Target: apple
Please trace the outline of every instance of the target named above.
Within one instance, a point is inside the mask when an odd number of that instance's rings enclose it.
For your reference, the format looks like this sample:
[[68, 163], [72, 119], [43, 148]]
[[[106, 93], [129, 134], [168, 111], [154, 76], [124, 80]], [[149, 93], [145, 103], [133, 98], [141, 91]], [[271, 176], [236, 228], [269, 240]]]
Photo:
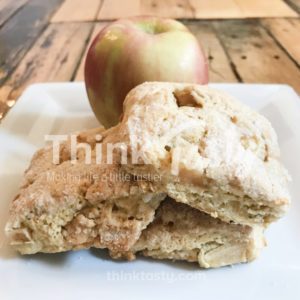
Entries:
[[107, 128], [117, 124], [122, 113], [123, 101], [128, 92], [136, 86], [146, 81], [156, 81], [185, 82], [203, 84], [208, 84], [208, 69], [205, 54], [196, 38], [185, 25], [172, 19], [144, 16], [118, 20], [108, 25], [100, 31], [93, 41], [88, 51], [85, 63], [85, 84], [90, 104], [98, 120]]

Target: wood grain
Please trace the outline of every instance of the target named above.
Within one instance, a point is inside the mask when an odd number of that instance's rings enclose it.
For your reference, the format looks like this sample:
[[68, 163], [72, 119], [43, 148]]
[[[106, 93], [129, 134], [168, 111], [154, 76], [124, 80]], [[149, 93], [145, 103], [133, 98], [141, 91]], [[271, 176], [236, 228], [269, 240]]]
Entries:
[[8, 20], [0, 30], [0, 39], [1, 43], [0, 52], [0, 86], [6, 79], [20, 61], [29, 48], [37, 38], [45, 27], [49, 19], [62, 0], [49, 0], [45, 1], [35, 0], [31, 0], [15, 14], [12, 18]]
[[230, 20], [225, 22], [214, 22], [218, 35], [225, 47], [230, 59], [235, 66], [237, 72], [244, 82], [263, 83], [282, 83], [291, 85], [299, 94], [300, 91], [300, 71], [297, 67], [294, 62], [290, 60], [286, 53], [281, 49], [267, 32], [260, 24], [258, 20], [244, 20], [234, 21]]
[[141, 14], [140, 7], [140, 0], [128, 0], [121, 2], [118, 0], [103, 0], [103, 2], [98, 14], [97, 19], [98, 20], [111, 20], [119, 18], [124, 18], [132, 16], [140, 15]]
[[291, 6], [291, 7], [299, 13], [300, 13], [300, 0], [285, 0], [285, 2]]
[[139, 0], [141, 1], [141, 5], [140, 10], [142, 15], [153, 15], [161, 17], [178, 18], [193, 18], [194, 16], [194, 12], [192, 7], [189, 2], [190, 1], [184, 0], [167, 0], [163, 1], [157, 0]]
[[200, 22], [193, 21], [191, 22], [185, 22], [185, 24], [193, 33], [197, 38], [204, 49], [206, 56], [208, 60], [209, 68], [209, 72], [210, 82], [236, 82], [238, 81], [232, 69], [228, 60], [225, 52], [217, 37], [214, 29], [211, 23], [202, 21]]
[[93, 40], [103, 27], [107, 25], [109, 23], [107, 22], [99, 22], [101, 23], [96, 23], [93, 29], [93, 31], [91, 35], [91, 37], [83, 55], [81, 58], [80, 63], [75, 76], [74, 81], [84, 81], [84, 69], [85, 59], [89, 48]]
[[18, 67], [6, 83], [2, 89], [9, 89], [9, 93], [7, 93], [7, 99], [17, 99], [25, 88], [31, 83], [42, 82], [49, 82], [70, 81], [78, 63], [80, 57], [87, 43], [88, 37], [92, 28], [92, 24], [86, 23], [65, 23], [63, 24], [51, 24], [37, 41], [30, 51], [26, 55]]
[[271, 33], [275, 38], [282, 46], [293, 58], [300, 66], [300, 19], [265, 19], [261, 21], [265, 27], [266, 26]]
[[281, 0], [238, 0], [236, 2], [240, 9], [242, 14], [242, 17], [246, 18], [255, 17], [257, 18], [262, 17], [297, 17], [297, 13]]
[[5, 21], [9, 19], [18, 9], [25, 5], [25, 3], [29, 0], [12, 0], [14, 1], [8, 0], [0, 0], [0, 28], [5, 22]]
[[66, 0], [57, 11], [52, 18], [51, 22], [55, 23], [56, 22], [63, 22], [86, 21], [91, 21], [95, 20], [101, 5], [101, 0]]
[[162, 17], [179, 18], [190, 18], [194, 17], [194, 13], [192, 8], [187, 0], [166, 0], [162, 1], [158, 0], [128, 0], [122, 3], [118, 0], [103, 0], [103, 3], [98, 15], [97, 20], [113, 20], [118, 18], [122, 18], [139, 15], [153, 15]]
[[103, 0], [103, 4], [97, 17], [98, 20], [110, 20], [137, 15], [152, 15], [164, 17], [179, 18], [215, 19], [242, 18], [273, 17], [293, 17], [297, 16], [297, 13], [281, 0], [197, 0], [128, 0], [124, 1], [114, 0]]
[[219, 18], [223, 19], [232, 18], [247, 18], [270, 17], [293, 17], [297, 16], [297, 13], [281, 0], [213, 0], [209, 1], [209, 6], [207, 0], [188, 0], [193, 8], [194, 6], [195, 16], [197, 18]]
[[238, 0], [237, 1], [231, 0], [210, 0], [208, 6], [208, 1], [206, 0], [189, 0], [190, 5], [194, 8], [195, 17], [199, 19], [223, 18], [225, 18], [223, 19], [241, 17], [242, 12], [237, 4]]
[[13, 100], [9, 99], [9, 93], [11, 92], [11, 88], [9, 86], [5, 86], [0, 88], [0, 123], [1, 121], [1, 120], [12, 106], [15, 104], [15, 100]]

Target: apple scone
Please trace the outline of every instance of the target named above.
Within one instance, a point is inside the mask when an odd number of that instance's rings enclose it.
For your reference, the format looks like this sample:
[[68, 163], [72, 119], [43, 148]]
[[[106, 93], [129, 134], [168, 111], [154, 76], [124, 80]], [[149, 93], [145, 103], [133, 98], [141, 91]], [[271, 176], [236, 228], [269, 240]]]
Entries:
[[237, 224], [256, 225], [266, 226], [282, 217], [286, 212], [289, 206], [290, 198], [287, 186], [289, 179], [289, 175], [280, 161], [280, 154], [276, 134], [268, 120], [231, 96], [207, 86], [176, 83], [149, 82], [138, 86], [127, 95], [124, 104], [124, 113], [121, 121], [117, 126], [116, 134], [108, 137], [108, 142], [124, 142], [128, 147], [129, 163], [123, 166], [128, 173], [140, 175], [150, 173], [161, 174], [165, 192], [177, 201], [187, 204], [218, 218], [226, 222], [232, 221]]
[[44, 148], [36, 152], [24, 176], [19, 193], [11, 203], [9, 219], [6, 226], [6, 232], [11, 241], [11, 245], [22, 254], [42, 252], [50, 253], [89, 248], [107, 248], [113, 258], [135, 259], [136, 253], [161, 259], [166, 258], [198, 262], [203, 268], [216, 267], [250, 261], [258, 257], [265, 243], [264, 228], [284, 215], [290, 203], [290, 198], [287, 187], [289, 175], [281, 163], [277, 137], [270, 123], [262, 116], [232, 97], [206, 86], [188, 84], [151, 82], [142, 84], [131, 91], [124, 101], [124, 113], [119, 124], [107, 130], [102, 127], [71, 135], [57, 147]]
[[[113, 164], [96, 164], [94, 158], [89, 165], [84, 162], [85, 154], [78, 152], [76, 165], [71, 163], [70, 139], [61, 145], [58, 164], [53, 163], [53, 148], [45, 148], [36, 152], [29, 167], [26, 171], [22, 186], [10, 209], [10, 217], [6, 227], [6, 231], [11, 240], [11, 245], [22, 254], [33, 254], [39, 252], [49, 253], [90, 248], [108, 248], [111, 256], [116, 259], [123, 258], [133, 260], [137, 251], [146, 256], [192, 261], [198, 261], [201, 268], [216, 267], [251, 261], [259, 256], [261, 249], [264, 245], [263, 228], [258, 226], [254, 228], [249, 226], [225, 223], [193, 208], [170, 199], [164, 200], [167, 194], [157, 188], [154, 182], [138, 180], [131, 175], [125, 173], [117, 162]], [[77, 136], [77, 140], [91, 145], [95, 144], [95, 136], [100, 133], [104, 136], [108, 135], [101, 128], [83, 132]], [[92, 147], [92, 158], [96, 148]]]
[[113, 251], [128, 251], [139, 238], [142, 231], [154, 218], [155, 210], [167, 194], [161, 193], [154, 193], [151, 182], [135, 180], [133, 176], [123, 172], [118, 164], [95, 164], [95, 138], [99, 133], [103, 133], [103, 128], [83, 132], [76, 137], [78, 141], [87, 143], [92, 146], [92, 160], [90, 164], [86, 164], [84, 151], [78, 151], [76, 164], [71, 163], [70, 140], [60, 145], [59, 164], [53, 164], [53, 151], [52, 147], [39, 150], [34, 156], [30, 166], [26, 171], [20, 192], [13, 201], [10, 208], [10, 215], [5, 231], [11, 240], [11, 245], [22, 254], [32, 254], [38, 252], [44, 252], [49, 253], [93, 247], [102, 248], [107, 248]]

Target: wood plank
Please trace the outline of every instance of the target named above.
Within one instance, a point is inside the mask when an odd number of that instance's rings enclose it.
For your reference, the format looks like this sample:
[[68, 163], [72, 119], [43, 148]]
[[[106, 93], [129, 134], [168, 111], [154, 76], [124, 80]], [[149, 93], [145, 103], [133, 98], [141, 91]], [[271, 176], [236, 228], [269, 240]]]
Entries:
[[141, 15], [153, 15], [162, 17], [179, 18], [192, 18], [194, 15], [192, 8], [187, 0], [166, 0], [162, 1], [156, 0], [128, 0], [121, 4], [119, 0], [104, 0], [103, 4], [99, 12], [97, 19], [100, 20], [112, 20], [120, 18], [124, 18], [132, 16]]
[[209, 1], [209, 6], [207, 0], [189, 0], [190, 4], [194, 9], [196, 18], [204, 18], [208, 19], [213, 18], [220, 18], [224, 19], [231, 18], [247, 18], [270, 17], [294, 17], [298, 15], [287, 5], [281, 0], [217, 0], [213, 0]]
[[140, 7], [140, 0], [128, 0], [120, 2], [119, 0], [103, 0], [103, 2], [98, 14], [97, 19], [98, 20], [112, 20], [120, 18], [124, 18], [132, 16], [140, 15], [141, 14]]
[[215, 21], [214, 24], [218, 35], [226, 49], [229, 56], [235, 66], [238, 73], [244, 82], [263, 83], [282, 83], [290, 85], [300, 94], [300, 71], [295, 64], [287, 55], [276, 43], [272, 38], [260, 24], [258, 20], [240, 20], [232, 21]]
[[286, 3], [295, 10], [299, 13], [300, 13], [300, 0], [285, 0]]
[[86, 48], [84, 54], [81, 58], [80, 64], [78, 68], [75, 76], [74, 81], [84, 81], [84, 69], [85, 59], [89, 48], [92, 42], [96, 36], [108, 23], [109, 22], [101, 22], [95, 24], [92, 34], [87, 47]]
[[15, 14], [12, 18], [8, 20], [0, 30], [0, 39], [1, 43], [0, 52], [0, 86], [13, 70], [20, 61], [29, 48], [40, 34], [45, 27], [49, 19], [62, 0], [49, 0], [45, 1], [35, 0], [31, 0]]
[[4, 24], [6, 20], [7, 20], [20, 8], [25, 5], [28, 0], [13, 0], [15, 1], [7, 0], [0, 0], [0, 27]]
[[207, 0], [189, 0], [190, 5], [193, 7], [195, 15], [196, 18], [201, 19], [224, 18], [224, 19], [229, 18], [235, 18], [239, 16], [241, 16], [241, 11], [239, 7], [236, 2], [239, 0], [210, 0], [209, 2], [209, 6]]
[[236, 0], [237, 5], [240, 7], [242, 14], [243, 18], [260, 17], [298, 17], [297, 13], [293, 10], [285, 3], [281, 0]]
[[152, 15], [164, 17], [178, 18], [214, 19], [219, 18], [223, 19], [234, 18], [246, 18], [269, 17], [293, 17], [297, 16], [297, 13], [281, 0], [203, 0], [129, 0], [121, 2], [118, 0], [102, 0], [104, 1], [97, 18], [99, 20], [112, 20], [118, 18], [127, 17], [135, 15]]
[[194, 22], [184, 22], [187, 26], [195, 35], [203, 47], [207, 58], [208, 58], [210, 82], [236, 82], [238, 81], [231, 68], [230, 63], [222, 46], [216, 35], [215, 31], [211, 23], [207, 22], [199, 22], [192, 21]]
[[7, 104], [0, 101], [0, 123], [1, 121], [2, 120], [9, 109], [10, 108], [6, 105]]
[[190, 1], [182, 0], [167, 0], [163, 1], [155, 0], [141, 0], [141, 5], [140, 9], [142, 15], [153, 15], [161, 17], [176, 18], [193, 18], [194, 16], [194, 12], [192, 7], [189, 2]]
[[54, 15], [51, 20], [52, 23], [59, 22], [66, 22], [83, 21], [81, 22], [87, 21], [91, 21], [95, 20], [101, 5], [101, 0], [66, 0], [57, 11]]
[[[1, 121], [1, 120], [5, 115], [10, 108], [12, 106], [13, 106], [14, 102], [10, 102], [12, 101], [8, 100], [8, 96], [11, 90], [10, 87], [4, 87], [0, 88], [0, 123]], [[10, 107], [8, 104], [8, 102], [11, 103], [13, 103]]]
[[50, 82], [69, 81], [72, 77], [85, 46], [86, 46], [88, 37], [92, 28], [92, 24], [86, 23], [66, 23], [62, 24], [51, 24], [48, 27], [32, 48], [26, 55], [16, 70], [1, 89], [10, 89], [6, 99], [17, 99], [23, 91], [29, 84], [39, 82]]
[[271, 33], [275, 38], [285, 49], [293, 58], [300, 66], [300, 40], [299, 42], [300, 36], [299, 34], [300, 30], [300, 19], [265, 19], [261, 21], [265, 27], [266, 26]]
[[5, 87], [5, 86], [1, 88], [0, 89], [0, 123], [1, 121], [1, 120], [5, 115], [8, 111], [9, 109], [13, 107], [16, 101], [14, 100], [9, 99], [9, 97], [8, 96], [11, 90], [9, 86]]

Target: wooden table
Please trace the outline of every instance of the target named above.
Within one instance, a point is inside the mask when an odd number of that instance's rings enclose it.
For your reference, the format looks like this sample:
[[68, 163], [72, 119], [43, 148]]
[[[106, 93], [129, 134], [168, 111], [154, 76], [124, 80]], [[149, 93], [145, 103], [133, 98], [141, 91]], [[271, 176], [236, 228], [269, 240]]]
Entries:
[[151, 14], [169, 17], [180, 18], [200, 40], [208, 57], [211, 82], [281, 83], [290, 85], [300, 94], [300, 0], [221, 0], [206, 1], [202, 0], [48, 0], [0, 0], [0, 119], [4, 117], [5, 113], [11, 108], [24, 89], [31, 83], [41, 82], [82, 81], [84, 58], [90, 41], [105, 24], [118, 17], [141, 14]]

